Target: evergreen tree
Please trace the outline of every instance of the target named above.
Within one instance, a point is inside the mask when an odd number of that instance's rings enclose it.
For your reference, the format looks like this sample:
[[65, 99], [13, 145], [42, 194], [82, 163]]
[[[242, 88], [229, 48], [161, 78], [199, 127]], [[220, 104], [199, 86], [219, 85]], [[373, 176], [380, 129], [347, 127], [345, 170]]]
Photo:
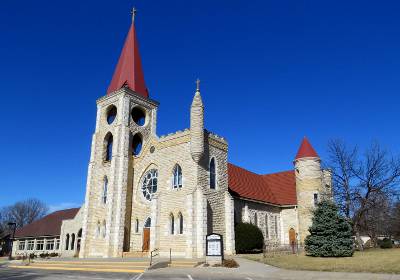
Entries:
[[314, 216], [312, 220], [312, 225], [309, 229], [310, 235], [305, 238], [305, 246], [306, 254], [310, 256], [321, 257], [348, 257], [353, 255], [353, 247], [352, 230], [351, 226], [344, 217], [338, 214], [338, 207], [331, 201], [326, 200], [319, 203], [318, 206], [314, 212]]

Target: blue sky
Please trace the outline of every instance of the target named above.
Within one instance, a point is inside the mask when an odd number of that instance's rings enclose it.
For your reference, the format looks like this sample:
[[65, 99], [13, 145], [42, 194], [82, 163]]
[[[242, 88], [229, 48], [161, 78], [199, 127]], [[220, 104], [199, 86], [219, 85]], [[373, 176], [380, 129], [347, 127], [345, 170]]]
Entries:
[[395, 1], [127, 1], [17, 1], [8, 0], [0, 2], [0, 72], [2, 120], [0, 175], [0, 207], [30, 197], [41, 198], [54, 209], [79, 205], [84, 197], [91, 138], [95, 124], [95, 100], [105, 94], [130, 24], [130, 9], [133, 4], [139, 9], [136, 24], [146, 82], [152, 98], [160, 102], [157, 133], [161, 135], [189, 127], [189, 108], [195, 89], [195, 79], [199, 76], [206, 110], [206, 127], [229, 140], [229, 161], [259, 173], [266, 173], [290, 169], [302, 137], [306, 134], [323, 159], [326, 154], [326, 145], [330, 139], [339, 138], [363, 148], [375, 139], [394, 153], [400, 153], [399, 113], [400, 91], [400, 4]]

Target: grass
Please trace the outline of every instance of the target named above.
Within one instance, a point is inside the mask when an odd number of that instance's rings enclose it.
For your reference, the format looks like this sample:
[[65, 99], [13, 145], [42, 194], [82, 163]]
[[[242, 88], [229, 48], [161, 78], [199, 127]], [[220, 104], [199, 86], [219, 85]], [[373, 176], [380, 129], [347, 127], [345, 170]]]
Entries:
[[298, 270], [326, 271], [343, 272], [360, 272], [400, 274], [400, 249], [371, 249], [360, 252], [356, 251], [352, 257], [338, 258], [325, 258], [309, 257], [302, 254], [298, 256], [296, 255], [277, 255], [270, 257], [263, 258], [262, 254], [256, 255], [246, 255], [245, 257], [249, 259], [259, 261], [274, 266], [287, 269]]

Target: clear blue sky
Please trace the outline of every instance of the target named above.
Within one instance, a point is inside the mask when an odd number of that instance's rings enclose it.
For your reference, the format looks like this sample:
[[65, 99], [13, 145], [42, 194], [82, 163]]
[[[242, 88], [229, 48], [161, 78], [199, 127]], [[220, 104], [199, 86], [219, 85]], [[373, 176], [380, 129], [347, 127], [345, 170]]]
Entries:
[[173, 1], [27, 1], [4, 0], [0, 4], [0, 71], [2, 126], [0, 141], [2, 159], [0, 163], [0, 207], [30, 197], [39, 197], [54, 208], [73, 206], [83, 203], [91, 138], [95, 125], [96, 99], [104, 95], [109, 83], [131, 20], [129, 10], [133, 4], [139, 9], [136, 24], [145, 76], [152, 98], [160, 102], [157, 133], [161, 135], [189, 127], [189, 108], [195, 89], [195, 78], [200, 77], [208, 129], [227, 138], [229, 142], [229, 161], [259, 173], [266, 173], [290, 169], [302, 137], [306, 135], [323, 158], [326, 154], [326, 143], [333, 138], [343, 138], [346, 142], [364, 147], [374, 139], [397, 154], [400, 150], [399, 116], [400, 88], [400, 4], [395, 1]]

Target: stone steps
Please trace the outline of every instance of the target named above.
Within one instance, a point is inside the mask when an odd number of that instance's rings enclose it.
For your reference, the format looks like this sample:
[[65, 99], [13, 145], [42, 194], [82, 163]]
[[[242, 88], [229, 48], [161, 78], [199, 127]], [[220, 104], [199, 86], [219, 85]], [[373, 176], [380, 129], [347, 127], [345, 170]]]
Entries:
[[135, 261], [122, 261], [118, 260], [114, 261], [95, 261], [75, 260], [73, 261], [36, 261], [29, 263], [12, 264], [8, 266], [12, 268], [25, 269], [33, 269], [56, 270], [79, 271], [108, 272], [135, 273], [143, 273], [149, 266], [149, 262], [141, 260]]

